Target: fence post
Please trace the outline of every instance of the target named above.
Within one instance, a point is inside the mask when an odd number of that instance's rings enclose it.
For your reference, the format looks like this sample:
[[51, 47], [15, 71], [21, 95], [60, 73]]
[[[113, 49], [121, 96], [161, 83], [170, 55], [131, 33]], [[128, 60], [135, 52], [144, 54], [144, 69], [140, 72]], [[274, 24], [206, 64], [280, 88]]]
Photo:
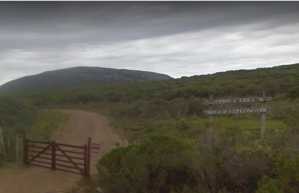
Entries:
[[0, 157], [2, 155], [5, 159], [7, 155], [7, 153], [5, 143], [3, 131], [2, 127], [0, 125]]
[[23, 155], [22, 157], [23, 152], [22, 151], [23, 143], [23, 139], [21, 135], [20, 134], [16, 134], [15, 152], [16, 153], [15, 157], [16, 159], [16, 163], [17, 165], [21, 165], [22, 163], [22, 159]]
[[90, 154], [91, 148], [91, 139], [89, 136], [88, 141], [86, 146], [85, 144], [85, 160], [84, 158], [85, 162], [85, 174], [88, 178], [90, 175], [90, 160], [91, 152]]
[[25, 165], [29, 164], [28, 163], [28, 142], [25, 136], [23, 136], [23, 160]]
[[54, 140], [51, 144], [52, 149], [51, 147], [52, 164], [52, 170], [56, 170], [56, 144]]
[[87, 154], [88, 148], [86, 143], [84, 146], [84, 175], [87, 176], [88, 172], [88, 166], [87, 162], [88, 162], [87, 158]]

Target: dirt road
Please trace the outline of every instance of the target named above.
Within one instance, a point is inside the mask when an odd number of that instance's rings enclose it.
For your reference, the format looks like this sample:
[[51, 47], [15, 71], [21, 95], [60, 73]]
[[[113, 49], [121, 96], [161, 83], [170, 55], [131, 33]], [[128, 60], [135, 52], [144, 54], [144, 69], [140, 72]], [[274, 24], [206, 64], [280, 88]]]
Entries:
[[[121, 139], [109, 124], [106, 118], [95, 113], [77, 110], [60, 110], [70, 116], [66, 124], [61, 128], [56, 131], [53, 137], [56, 141], [66, 143], [81, 145], [86, 143], [88, 137], [92, 137], [93, 142], [101, 144], [101, 152], [97, 155], [93, 155], [91, 161], [91, 172], [93, 175], [96, 171], [96, 162], [102, 155], [118, 145], [126, 145], [126, 141]], [[76, 175], [67, 173], [39, 168], [30, 167], [28, 168], [10, 168], [0, 169], [0, 193], [59, 193], [67, 191], [74, 187], [81, 177]]]

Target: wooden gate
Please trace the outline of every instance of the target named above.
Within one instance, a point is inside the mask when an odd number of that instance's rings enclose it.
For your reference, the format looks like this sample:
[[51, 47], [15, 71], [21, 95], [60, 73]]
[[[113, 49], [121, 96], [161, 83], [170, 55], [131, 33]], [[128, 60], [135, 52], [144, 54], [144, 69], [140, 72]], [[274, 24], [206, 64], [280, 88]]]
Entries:
[[99, 144], [91, 143], [91, 138], [89, 138], [87, 144], [81, 146], [77, 145], [58, 143], [54, 141], [51, 142], [47, 141], [38, 141], [26, 139], [24, 141], [24, 163], [29, 165], [67, 172], [73, 173], [85, 176], [90, 176], [90, 166], [91, 154], [95, 148], [98, 152], [100, 148]]

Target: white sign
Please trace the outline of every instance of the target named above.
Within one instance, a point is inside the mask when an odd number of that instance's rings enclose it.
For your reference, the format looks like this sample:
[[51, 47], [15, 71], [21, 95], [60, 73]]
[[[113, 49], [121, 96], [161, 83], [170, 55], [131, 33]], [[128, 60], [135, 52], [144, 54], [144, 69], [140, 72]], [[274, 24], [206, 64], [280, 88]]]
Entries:
[[207, 100], [206, 104], [211, 105], [217, 105], [226, 104], [243, 103], [258, 103], [267, 102], [272, 100], [272, 97], [245, 97], [243, 98], [229, 98], [221, 99]]
[[265, 113], [269, 110], [268, 109], [264, 107], [259, 107], [261, 108], [239, 108], [223, 109], [211, 110], [207, 110], [204, 112], [208, 115], [216, 115], [233, 114], [237, 114], [254, 113]]

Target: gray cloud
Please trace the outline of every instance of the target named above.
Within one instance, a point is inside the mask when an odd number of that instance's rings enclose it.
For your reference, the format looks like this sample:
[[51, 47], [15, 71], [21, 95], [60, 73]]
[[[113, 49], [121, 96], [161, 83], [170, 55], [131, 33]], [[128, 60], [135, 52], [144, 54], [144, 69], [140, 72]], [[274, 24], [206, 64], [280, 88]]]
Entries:
[[299, 34], [299, 3], [293, 2], [284, 3], [280, 2], [272, 3], [207, 3], [203, 2], [185, 3], [107, 3], [100, 2], [86, 3], [59, 3], [55, 2], [47, 3], [10, 3], [0, 2], [0, 84], [17, 77], [54, 69], [75, 66], [98, 66], [156, 71], [169, 74], [176, 77], [210, 73], [225, 70], [262, 67], [294, 62], [298, 62]]

